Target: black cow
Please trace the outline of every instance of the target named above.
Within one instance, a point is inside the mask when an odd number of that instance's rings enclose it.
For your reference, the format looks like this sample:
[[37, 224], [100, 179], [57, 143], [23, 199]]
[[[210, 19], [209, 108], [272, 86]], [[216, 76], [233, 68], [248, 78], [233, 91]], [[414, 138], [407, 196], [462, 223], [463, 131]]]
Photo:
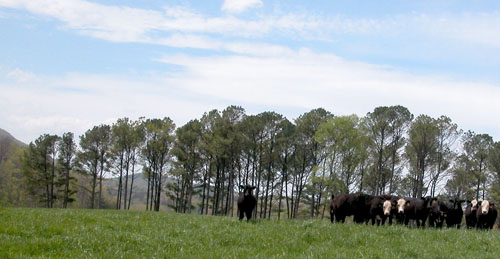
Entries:
[[492, 229], [497, 217], [498, 212], [494, 204], [489, 202], [488, 200], [483, 200], [480, 204], [476, 213], [477, 223], [476, 227], [479, 229]]
[[477, 224], [477, 209], [478, 211], [479, 202], [475, 199], [471, 201], [467, 201], [467, 205], [464, 213], [465, 217], [466, 223], [467, 228], [475, 228]]
[[244, 217], [246, 213], [247, 221], [251, 220], [253, 209], [255, 208], [257, 201], [255, 197], [253, 196], [252, 191], [257, 187], [246, 185], [247, 186], [240, 185], [240, 188], [243, 189], [243, 193], [240, 193], [237, 204], [238, 204], [239, 216], [239, 220], [241, 221]]
[[330, 210], [331, 222], [335, 221], [344, 223], [347, 216], [354, 216], [354, 222], [361, 223], [365, 221], [366, 215], [366, 195], [361, 193], [357, 193], [353, 194], [340, 194], [334, 197], [332, 194], [332, 199], [330, 205]]
[[445, 216], [445, 211], [447, 211], [447, 204], [443, 201], [436, 200], [431, 202], [432, 203], [428, 205], [429, 209], [429, 215], [428, 217], [429, 227], [433, 227], [442, 228], [442, 227], [445, 220], [444, 214]]
[[464, 200], [454, 199], [449, 199], [451, 200], [447, 201], [440, 202], [440, 209], [442, 212], [442, 217], [444, 217], [444, 221], [445, 221], [448, 228], [453, 227], [455, 227], [459, 229], [461, 225], [464, 212], [463, 213], [462, 205], [465, 201]]
[[447, 228], [453, 227], [460, 228], [463, 216], [462, 204], [466, 201], [462, 200], [456, 199], [451, 199], [448, 201], [440, 201], [440, 200], [431, 203], [431, 207], [429, 213], [429, 226], [441, 228], [446, 221]]

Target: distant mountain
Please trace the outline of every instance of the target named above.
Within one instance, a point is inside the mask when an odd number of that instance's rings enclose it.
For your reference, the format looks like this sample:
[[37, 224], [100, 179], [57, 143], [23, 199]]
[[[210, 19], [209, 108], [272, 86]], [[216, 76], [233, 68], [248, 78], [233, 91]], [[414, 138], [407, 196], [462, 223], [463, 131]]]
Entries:
[[14, 137], [8, 132], [0, 128], [0, 163], [6, 160], [9, 156], [13, 149], [20, 147], [24, 147], [27, 145], [22, 142], [18, 140]]

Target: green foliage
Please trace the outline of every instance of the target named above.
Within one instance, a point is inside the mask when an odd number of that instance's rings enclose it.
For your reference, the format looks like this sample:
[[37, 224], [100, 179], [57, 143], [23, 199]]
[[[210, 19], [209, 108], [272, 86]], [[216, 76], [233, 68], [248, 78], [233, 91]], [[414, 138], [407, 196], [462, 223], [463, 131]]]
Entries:
[[439, 146], [438, 136], [439, 134], [439, 128], [437, 127], [436, 120], [426, 115], [420, 115], [414, 121], [409, 131], [409, 142], [406, 148], [406, 155], [409, 161], [410, 167], [409, 169], [410, 173], [408, 176], [411, 180], [412, 184], [412, 197], [421, 197], [427, 192], [424, 180], [429, 173], [429, 171], [435, 164], [435, 158], [434, 154], [436, 153]]
[[38, 198], [40, 202], [45, 204], [49, 208], [54, 207], [54, 202], [56, 198], [57, 189], [56, 182], [57, 182], [56, 167], [57, 142], [60, 138], [55, 135], [43, 134], [34, 142], [30, 143], [24, 154], [22, 161], [24, 175], [25, 175], [28, 186], [28, 190], [30, 194]]
[[396, 225], [383, 227], [377, 227], [353, 224], [332, 224], [325, 220], [299, 220], [239, 222], [236, 218], [224, 217], [213, 217], [168, 213], [157, 213], [133, 211], [87, 210], [5, 209], [0, 210], [0, 258], [27, 258], [31, 257], [72, 258], [88, 257], [93, 258], [276, 258], [470, 258], [478, 257], [487, 258], [496, 258], [500, 252], [500, 237], [496, 231], [414, 229]]
[[463, 158], [467, 166], [467, 173], [473, 177], [474, 181], [476, 194], [474, 198], [478, 199], [482, 199], [489, 198], [484, 194], [487, 190], [487, 181], [489, 177], [490, 169], [488, 165], [488, 156], [490, 155], [490, 151], [493, 145], [493, 141], [492, 137], [487, 134], [477, 134], [471, 131], [465, 133], [463, 140]]

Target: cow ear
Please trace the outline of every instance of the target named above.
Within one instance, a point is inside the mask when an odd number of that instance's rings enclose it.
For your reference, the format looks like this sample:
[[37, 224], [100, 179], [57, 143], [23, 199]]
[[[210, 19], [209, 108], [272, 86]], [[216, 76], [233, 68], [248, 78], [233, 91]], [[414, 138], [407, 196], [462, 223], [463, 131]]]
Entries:
[[405, 205], [408, 206], [410, 205], [410, 201], [406, 201]]
[[490, 202], [490, 206], [494, 206], [495, 204], [492, 202]]

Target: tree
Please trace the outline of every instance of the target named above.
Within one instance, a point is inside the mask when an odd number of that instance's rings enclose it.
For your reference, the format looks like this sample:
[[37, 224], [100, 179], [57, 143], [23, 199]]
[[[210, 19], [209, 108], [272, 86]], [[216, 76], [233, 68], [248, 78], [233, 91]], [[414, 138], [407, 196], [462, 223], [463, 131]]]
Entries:
[[202, 132], [201, 123], [197, 120], [193, 120], [176, 130], [176, 140], [171, 153], [176, 157], [176, 167], [182, 169], [181, 173], [179, 174], [181, 183], [179, 187], [180, 195], [180, 199], [175, 203], [181, 206], [176, 206], [176, 211], [191, 213], [192, 201], [194, 190], [195, 180], [198, 180], [200, 176], [201, 166], [201, 159], [200, 144]]
[[491, 195], [496, 201], [500, 200], [500, 142], [495, 142], [492, 146], [489, 153], [488, 160], [490, 169], [493, 174], [493, 182], [492, 186], [490, 190]]
[[24, 152], [23, 161], [23, 172], [26, 177], [29, 193], [38, 197], [40, 201], [46, 204], [47, 208], [53, 208], [56, 197], [56, 168], [55, 164], [57, 152], [57, 142], [59, 138], [57, 135], [44, 134], [29, 144], [28, 149]]
[[361, 157], [363, 145], [363, 137], [359, 129], [359, 118], [355, 115], [345, 116], [336, 117], [321, 125], [314, 138], [321, 144], [325, 146], [327, 154], [327, 165], [326, 170], [329, 171], [331, 180], [334, 185], [337, 192], [348, 193], [354, 189], [354, 184], [360, 180], [359, 167], [361, 161]]
[[447, 176], [446, 173], [451, 166], [456, 153], [453, 152], [453, 146], [458, 138], [460, 137], [461, 132], [456, 124], [452, 122], [450, 118], [445, 116], [440, 116], [436, 121], [436, 125], [438, 130], [437, 141], [438, 141], [435, 156], [435, 167], [430, 173], [430, 195], [435, 198], [436, 194], [436, 189], [439, 182], [443, 177]]
[[474, 177], [476, 185], [476, 200], [481, 198], [480, 193], [482, 189], [482, 199], [485, 199], [485, 195], [488, 175], [488, 156], [493, 143], [492, 137], [487, 134], [477, 134], [471, 131], [465, 133], [463, 140], [463, 154], [464, 158], [468, 164], [469, 173]]
[[[295, 146], [296, 159], [294, 163], [295, 168], [294, 181], [296, 198], [292, 207], [294, 207], [293, 214], [294, 219], [297, 215], [300, 201], [304, 190], [310, 179], [314, 169], [322, 163], [324, 156], [321, 156], [319, 143], [313, 138], [320, 125], [324, 122], [333, 117], [333, 114], [321, 108], [317, 108], [300, 116], [295, 120], [296, 124], [297, 142]], [[310, 216], [314, 217], [314, 207], [316, 206], [315, 195], [316, 183], [312, 183], [310, 198]]]
[[70, 175], [73, 167], [73, 159], [75, 155], [76, 151], [76, 145], [73, 139], [73, 133], [68, 132], [64, 133], [58, 145], [58, 154], [59, 152], [58, 161], [59, 166], [60, 164], [61, 178], [60, 185], [64, 186], [63, 191], [63, 208], [67, 208], [68, 203], [75, 201], [72, 195], [77, 191], [70, 189], [70, 181], [76, 179]]
[[129, 190], [129, 174], [135, 175], [135, 167], [137, 160], [138, 150], [143, 141], [144, 133], [142, 123], [142, 118], [136, 121], [133, 121], [128, 118], [123, 118], [116, 120], [118, 121], [111, 126], [112, 155], [115, 168], [119, 177], [116, 202], [116, 209], [129, 209], [130, 203], [126, 200], [131, 198], [131, 194], [133, 186], [133, 176], [132, 179], [132, 185]]
[[80, 136], [80, 151], [77, 155], [77, 165], [80, 172], [91, 177], [90, 185], [90, 208], [96, 208], [96, 196], [97, 180], [99, 180], [99, 201], [97, 202], [99, 209], [101, 205], [102, 181], [103, 175], [106, 165], [106, 155], [109, 151], [110, 131], [110, 127], [107, 125], [101, 125], [99, 126], [95, 126], [91, 129], [86, 131], [84, 135]]
[[405, 135], [414, 117], [407, 108], [399, 105], [397, 106], [390, 106], [388, 109], [388, 117], [389, 129], [390, 143], [387, 149], [389, 158], [390, 167], [389, 186], [388, 193], [393, 194], [396, 188], [395, 183], [397, 178], [398, 179], [402, 170], [401, 161], [401, 156], [400, 152], [406, 143]]
[[467, 158], [463, 155], [457, 156], [457, 158], [452, 168], [450, 177], [447, 181], [445, 187], [445, 195], [451, 198], [455, 197], [459, 197], [466, 198], [470, 200], [474, 199], [475, 195], [474, 187], [474, 179], [473, 175], [469, 173], [470, 171], [470, 164]]
[[412, 197], [421, 197], [426, 192], [424, 182], [429, 173], [430, 168], [434, 166], [435, 158], [435, 154], [439, 145], [438, 134], [439, 136], [439, 129], [436, 124], [436, 120], [426, 115], [419, 115], [411, 126], [409, 133], [409, 141], [406, 147], [406, 155], [409, 161], [410, 168], [409, 169], [410, 176], [413, 180], [412, 193]]
[[151, 210], [159, 211], [162, 188], [164, 184], [166, 171], [171, 159], [170, 153], [174, 140], [173, 132], [175, 128], [175, 125], [170, 118], [166, 117], [162, 119], [147, 119], [144, 123], [145, 143], [141, 150], [141, 155], [144, 165], [144, 169], [148, 178], [148, 189], [147, 194], [146, 209]]
[[378, 195], [384, 193], [392, 193], [396, 190], [395, 181], [399, 177], [402, 170], [401, 161], [401, 151], [404, 146], [406, 141], [405, 136], [413, 117], [407, 108], [398, 105], [389, 107], [385, 106], [375, 108], [374, 111], [367, 114], [363, 121], [364, 130], [370, 140], [369, 151], [369, 160], [371, 163], [368, 175], [364, 179], [365, 185], [370, 189], [373, 194]]

